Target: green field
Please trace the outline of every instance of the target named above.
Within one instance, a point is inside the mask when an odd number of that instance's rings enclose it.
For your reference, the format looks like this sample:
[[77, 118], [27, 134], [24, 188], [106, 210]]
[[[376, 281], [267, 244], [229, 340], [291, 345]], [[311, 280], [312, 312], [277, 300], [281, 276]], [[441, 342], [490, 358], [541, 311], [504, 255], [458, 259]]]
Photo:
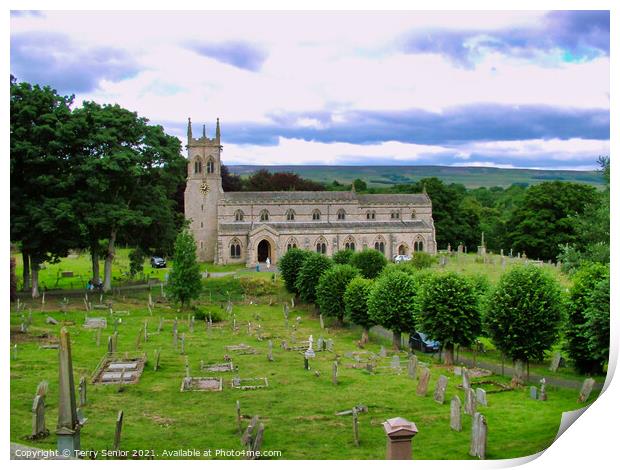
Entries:
[[543, 170], [487, 168], [473, 167], [422, 166], [342, 166], [320, 165], [289, 165], [267, 166], [243, 165], [229, 165], [231, 172], [242, 176], [246, 176], [260, 169], [266, 169], [272, 172], [293, 172], [305, 178], [324, 183], [330, 183], [336, 180], [342, 183], [349, 184], [357, 178], [364, 180], [370, 187], [383, 188], [396, 184], [403, 184], [416, 182], [423, 178], [436, 177], [442, 180], [447, 184], [454, 183], [462, 184], [468, 188], [501, 186], [507, 187], [514, 183], [531, 185], [549, 181], [562, 181], [589, 184], [600, 188], [604, 187], [604, 181], [599, 172], [591, 171]]
[[[113, 301], [114, 311], [129, 310], [119, 327], [118, 352], [133, 352], [144, 320], [148, 322], [149, 340], [138, 347], [150, 358], [138, 385], [126, 385], [122, 391], [115, 385], [90, 385], [88, 389], [88, 402], [83, 411], [89, 420], [82, 432], [82, 449], [111, 449], [117, 412], [124, 410], [122, 449], [153, 449], [160, 459], [164, 450], [190, 449], [241, 449], [236, 426], [235, 400], [240, 400], [245, 426], [253, 415], [259, 415], [266, 426], [263, 451], [281, 451], [280, 459], [384, 459], [385, 437], [381, 422], [399, 415], [415, 422], [419, 431], [413, 443], [415, 459], [469, 459], [470, 417], [463, 414], [463, 431], [459, 433], [449, 430], [450, 400], [455, 393], [463, 399], [463, 392], [456, 387], [461, 380], [430, 356], [418, 354], [432, 368], [428, 396], [420, 397], [415, 394], [416, 383], [406, 373], [406, 352], [400, 354], [404, 369], [400, 375], [386, 368], [373, 373], [346, 367], [353, 362], [345, 353], [358, 351], [359, 328], [337, 328], [326, 321], [327, 331], [321, 329], [313, 306], [298, 305], [290, 312], [289, 329], [285, 327], [282, 304], [290, 299], [277, 278], [274, 282], [271, 274], [242, 271], [234, 265], [239, 275], [205, 280], [205, 291], [198, 305], [205, 311], [220, 315], [224, 320], [209, 332], [200, 320], [191, 334], [186, 315], [159, 297], [152, 317], [146, 308], [147, 291], [122, 292], [121, 296], [106, 296], [104, 301]], [[112, 319], [106, 311], [95, 311], [88, 316], [108, 316], [108, 326], [103, 332], [100, 347], [95, 344], [95, 331], [82, 328], [85, 312], [81, 298], [71, 298], [66, 315], [59, 310], [60, 293], [56, 298], [50, 294], [44, 307], [29, 300], [22, 312], [11, 311], [11, 345], [18, 345], [11, 358], [11, 440], [44, 448], [54, 448], [58, 393], [57, 350], [40, 349], [39, 343], [57, 338], [61, 327], [44, 323], [48, 315], [64, 323], [71, 335], [76, 385], [81, 376], [90, 377], [106, 351], [107, 337], [113, 333]], [[527, 388], [488, 395], [489, 407], [480, 407], [487, 418], [489, 431], [487, 457], [493, 459], [517, 457], [539, 452], [551, 443], [557, 432], [562, 412], [579, 408], [576, 389], [548, 386], [548, 402], [529, 400]], [[187, 355], [192, 375], [199, 375], [199, 363], [222, 362], [226, 345], [245, 343], [259, 350], [255, 356], [230, 353], [238, 371], [227, 374], [211, 374], [226, 377], [223, 392], [180, 392], [186, 357], [173, 347], [172, 324], [175, 317], [179, 317], [179, 334], [185, 333]], [[301, 322], [294, 336], [301, 341], [311, 335], [334, 339], [334, 352], [319, 352], [307, 372], [303, 367], [303, 355], [280, 349], [281, 340], [291, 341], [292, 326], [299, 315]], [[24, 438], [31, 430], [30, 406], [39, 381], [49, 381], [46, 418], [52, 436], [32, 443]], [[467, 272], [483, 269], [496, 279], [502, 266], [477, 263], [473, 254], [450, 260], [445, 268]], [[354, 446], [351, 417], [334, 415], [360, 403], [368, 406], [370, 412], [360, 414], [360, 447]], [[229, 387], [231, 377], [268, 377], [268, 389], [240, 391]], [[260, 324], [263, 332], [272, 336], [275, 362], [267, 361], [267, 343], [248, 333], [247, 323]], [[440, 405], [431, 398], [440, 373], [450, 377], [445, 404]], [[235, 333], [223, 307], [229, 295], [234, 303], [233, 313], [240, 328]], [[389, 347], [390, 341], [375, 336], [365, 350], [378, 353], [381, 344]], [[27, 334], [20, 333], [19, 326], [31, 308], [33, 322]], [[338, 385], [331, 384], [332, 361], [340, 360]], [[153, 371], [153, 352], [161, 349], [161, 370]], [[581, 377], [567, 370], [546, 377]], [[165, 318], [162, 332], [156, 332], [160, 317]], [[508, 377], [492, 376], [493, 381], [508, 382]], [[390, 355], [379, 365], [390, 366]], [[152, 290], [155, 299], [159, 293], [158, 288]]]

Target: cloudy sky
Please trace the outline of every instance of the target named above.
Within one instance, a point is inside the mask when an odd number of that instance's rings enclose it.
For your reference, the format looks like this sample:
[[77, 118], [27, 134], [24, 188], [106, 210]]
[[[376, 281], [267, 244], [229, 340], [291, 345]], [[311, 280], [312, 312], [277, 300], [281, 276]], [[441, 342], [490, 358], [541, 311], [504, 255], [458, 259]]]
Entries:
[[50, 85], [63, 94], [76, 94], [76, 106], [84, 100], [118, 104], [145, 116], [185, 142], [187, 118], [191, 116], [196, 136], [205, 122], [208, 136], [213, 134], [216, 116], [221, 120], [225, 164], [408, 164], [573, 169], [593, 169], [599, 155], [609, 155], [609, 13], [596, 11], [500, 12], [325, 13], [127, 12], [11, 12], [11, 71], [19, 80]]

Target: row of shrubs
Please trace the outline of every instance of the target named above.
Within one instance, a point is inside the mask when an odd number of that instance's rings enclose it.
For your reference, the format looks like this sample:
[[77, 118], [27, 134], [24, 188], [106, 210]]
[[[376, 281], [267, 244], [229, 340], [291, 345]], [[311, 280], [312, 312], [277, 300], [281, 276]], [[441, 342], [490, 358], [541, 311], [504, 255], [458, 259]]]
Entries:
[[609, 268], [598, 265], [577, 276], [574, 285], [567, 296], [556, 280], [545, 270], [532, 265], [515, 267], [503, 275], [497, 285], [492, 289], [485, 275], [464, 275], [452, 272], [434, 272], [428, 269], [433, 259], [426, 253], [427, 259], [397, 264], [389, 263], [379, 251], [371, 250], [337, 252], [332, 259], [320, 254], [292, 248], [281, 259], [279, 265], [286, 288], [307, 303], [315, 303], [323, 315], [335, 317], [340, 324], [346, 320], [364, 328], [363, 342], [367, 340], [369, 327], [380, 325], [394, 332], [394, 347], [399, 347], [401, 332], [423, 331], [433, 339], [440, 341], [444, 349], [446, 362], [452, 362], [454, 345], [469, 346], [483, 333], [489, 336], [497, 348], [508, 358], [522, 361], [541, 360], [564, 332], [566, 349], [580, 371], [600, 372], [607, 360], [609, 348]]

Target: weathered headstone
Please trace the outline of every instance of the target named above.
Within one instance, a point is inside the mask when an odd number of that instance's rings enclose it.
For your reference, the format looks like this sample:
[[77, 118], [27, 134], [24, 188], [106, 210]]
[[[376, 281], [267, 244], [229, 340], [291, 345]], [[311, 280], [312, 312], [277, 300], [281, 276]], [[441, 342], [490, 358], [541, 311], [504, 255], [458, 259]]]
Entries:
[[52, 317], [47, 316], [46, 322], [47, 324], [58, 325], [59, 322], [55, 319]]
[[430, 378], [430, 370], [426, 367], [422, 367], [421, 370], [416, 392], [420, 396], [426, 396], [427, 392], [428, 385]]
[[472, 430], [469, 454], [474, 457], [478, 457], [480, 459], [485, 459], [486, 454], [487, 436], [487, 425], [486, 418], [480, 413], [475, 413], [475, 414], [472, 420]]
[[439, 379], [438, 379], [434, 393], [434, 399], [438, 404], [443, 404], [445, 400], [445, 395], [448, 379], [445, 375], [440, 375]]
[[156, 371], [159, 369], [160, 361], [160, 351], [158, 348], [155, 353], [154, 367], [154, 371]]
[[195, 316], [192, 316], [190, 321], [189, 328], [189, 329], [192, 334], [194, 331]]
[[385, 347], [382, 345], [380, 349], [379, 356], [382, 357], [386, 357], [387, 355]]
[[395, 355], [393, 355], [391, 361], [391, 366], [390, 364], [391, 369], [400, 373], [401, 368], [400, 365], [400, 360], [399, 356]]
[[579, 396], [578, 401], [578, 402], [582, 403], [587, 401], [592, 391], [593, 387], [595, 383], [594, 379], [590, 378], [588, 378], [584, 380]]
[[148, 329], [147, 331], [148, 325], [148, 321], [146, 321], [144, 322], [143, 333], [143, 338], [145, 343], [148, 342]]
[[549, 370], [553, 372], [557, 371], [561, 364], [562, 358], [561, 354], [559, 352], [554, 354], [551, 362]]
[[181, 335], [181, 354], [184, 355], [185, 353], [185, 335], [183, 332]]
[[488, 406], [486, 395], [486, 391], [485, 390], [481, 388], [477, 388], [476, 391], [476, 397], [477, 403], [484, 406]]
[[80, 439], [80, 425], [78, 420], [76, 402], [72, 362], [70, 336], [66, 328], [62, 327], [60, 334], [59, 359], [59, 389], [57, 434], [57, 449], [63, 455], [67, 454], [74, 456], [75, 452], [81, 450]]
[[327, 339], [325, 348], [326, 346], [327, 351], [333, 352], [333, 340], [331, 339]]
[[45, 428], [45, 408], [44, 397], [37, 394], [34, 398], [32, 408], [32, 433], [29, 439], [39, 439], [45, 437], [49, 435], [49, 431]]
[[465, 389], [464, 412], [469, 415], [473, 416], [476, 411], [476, 396], [474, 390], [470, 388]]
[[461, 408], [461, 402], [459, 396], [454, 396], [451, 401], [450, 408], [450, 428], [458, 432], [462, 431]]
[[325, 328], [324, 325], [323, 315], [321, 314], [319, 315], [320, 323], [320, 328], [323, 329]]
[[120, 449], [121, 435], [122, 431], [123, 419], [124, 414], [122, 410], [120, 410], [117, 416], [115, 431], [114, 441], [113, 446], [113, 450], [117, 451]]
[[332, 383], [335, 385], [339, 384], [338, 383], [338, 364], [335, 360], [332, 365]]
[[417, 373], [417, 367], [418, 359], [416, 355], [412, 355], [409, 357], [408, 366], [408, 374], [411, 379], [415, 380]]
[[536, 400], [538, 399], [538, 390], [536, 386], [531, 386], [530, 389], [530, 398]]
[[469, 372], [465, 366], [462, 370], [462, 388], [467, 389], [471, 388], [471, 384], [470, 379]]
[[86, 406], [87, 402], [87, 390], [86, 379], [85, 377], [81, 377], [79, 384], [79, 399], [80, 407]]
[[268, 353], [267, 357], [269, 361], [273, 361], [273, 344], [272, 340], [269, 340], [268, 343]]
[[352, 411], [353, 425], [353, 430], [354, 442], [355, 446], [359, 447], [359, 426], [358, 415], [357, 411], [354, 407]]
[[44, 398], [46, 397], [48, 390], [48, 382], [46, 381], [41, 381], [38, 386], [37, 388], [36, 395], [40, 396]]
[[453, 370], [455, 376], [461, 376], [462, 374], [462, 368], [459, 366], [455, 366]]

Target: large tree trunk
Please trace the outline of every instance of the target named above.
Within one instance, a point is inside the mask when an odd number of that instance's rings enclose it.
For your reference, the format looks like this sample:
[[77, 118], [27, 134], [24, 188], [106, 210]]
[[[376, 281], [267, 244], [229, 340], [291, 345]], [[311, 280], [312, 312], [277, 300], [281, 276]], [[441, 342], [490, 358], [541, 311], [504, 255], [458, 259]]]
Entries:
[[31, 268], [32, 274], [32, 298], [34, 299], [39, 297], [39, 286], [38, 275], [40, 267], [38, 263], [33, 260]]
[[100, 273], [98, 245], [92, 245], [90, 249], [91, 254], [92, 272], [92, 280], [94, 284], [99, 284], [100, 280]]
[[453, 365], [454, 361], [454, 345], [452, 344], [447, 344], [445, 345], [444, 354], [444, 364], [447, 365]]
[[112, 288], [111, 284], [112, 272], [112, 263], [115, 256], [115, 241], [117, 233], [115, 229], [111, 231], [111, 232], [106, 255], [104, 267], [104, 283], [103, 290], [108, 293]]
[[393, 348], [395, 351], [399, 351], [400, 350], [401, 342], [401, 332], [399, 331], [393, 331]]
[[365, 327], [364, 326], [362, 333], [361, 343], [364, 344], [368, 343], [369, 341], [369, 329]]
[[23, 288], [22, 290], [26, 292], [30, 290], [30, 257], [28, 252], [24, 250], [22, 251], [23, 267]]

